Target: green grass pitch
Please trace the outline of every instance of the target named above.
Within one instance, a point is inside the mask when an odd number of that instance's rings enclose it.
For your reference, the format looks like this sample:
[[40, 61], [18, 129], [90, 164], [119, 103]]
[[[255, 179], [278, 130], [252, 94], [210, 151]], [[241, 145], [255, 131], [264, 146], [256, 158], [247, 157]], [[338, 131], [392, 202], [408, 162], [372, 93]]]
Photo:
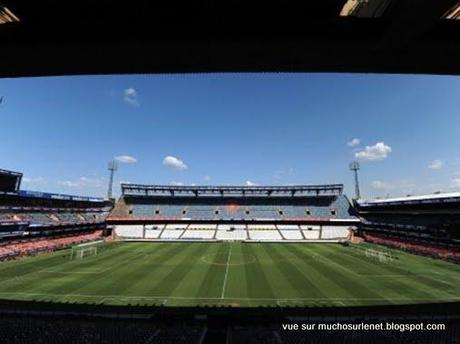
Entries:
[[0, 299], [9, 299], [122, 305], [126, 304], [178, 306], [328, 306], [378, 305], [460, 301], [460, 266], [442, 261], [414, 255], [395, 250], [391, 251], [396, 260], [384, 263], [365, 255], [364, 249], [372, 246], [365, 244], [346, 247], [336, 244], [253, 243], [154, 243], [122, 242], [105, 244], [99, 247], [98, 255], [78, 260], [69, 259], [70, 249], [0, 264]]

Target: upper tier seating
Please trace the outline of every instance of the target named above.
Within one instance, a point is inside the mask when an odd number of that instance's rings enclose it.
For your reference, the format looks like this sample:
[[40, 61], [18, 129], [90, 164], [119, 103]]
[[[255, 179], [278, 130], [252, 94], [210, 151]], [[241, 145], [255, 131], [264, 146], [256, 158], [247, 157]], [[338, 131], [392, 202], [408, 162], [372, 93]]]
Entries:
[[127, 204], [130, 211], [128, 215], [134, 217], [185, 219], [205, 220], [210, 219], [236, 220], [243, 219], [249, 220], [254, 219], [278, 219], [301, 218], [321, 218], [344, 219], [354, 218], [353, 212], [349, 200], [343, 195], [329, 196], [283, 198], [271, 198], [251, 200], [241, 199], [240, 205], [237, 200], [194, 198], [174, 199], [175, 204], [170, 204], [171, 199], [165, 196], [149, 199], [143, 199], [137, 203], [136, 199], [127, 198], [122, 200]]

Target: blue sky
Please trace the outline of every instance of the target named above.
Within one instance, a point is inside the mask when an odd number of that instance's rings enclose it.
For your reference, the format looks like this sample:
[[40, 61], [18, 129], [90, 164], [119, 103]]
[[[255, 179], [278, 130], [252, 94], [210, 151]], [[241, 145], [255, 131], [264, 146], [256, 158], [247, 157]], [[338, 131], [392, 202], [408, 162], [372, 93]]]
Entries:
[[347, 165], [351, 160], [358, 159], [361, 163], [360, 174], [362, 193], [365, 197], [389, 196], [460, 190], [460, 107], [460, 78], [447, 76], [416, 76], [353, 74], [190, 74], [178, 75], [91, 76], [0, 79], [0, 96], [4, 97], [0, 107], [0, 167], [24, 172], [23, 189], [97, 196], [105, 196], [108, 177], [107, 162], [117, 156], [121, 164], [116, 176], [115, 190], [119, 192], [119, 181], [165, 184], [295, 184], [344, 183], [346, 194], [353, 195], [353, 179]]

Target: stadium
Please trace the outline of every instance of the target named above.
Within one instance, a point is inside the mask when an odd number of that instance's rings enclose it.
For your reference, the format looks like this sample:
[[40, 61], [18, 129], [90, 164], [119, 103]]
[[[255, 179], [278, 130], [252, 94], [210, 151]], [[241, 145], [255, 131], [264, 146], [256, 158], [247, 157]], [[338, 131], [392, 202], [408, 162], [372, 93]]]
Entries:
[[[121, 184], [121, 195], [117, 201], [20, 190], [22, 173], [1, 170], [0, 185], [2, 189], [0, 221], [1, 238], [0, 291], [3, 307], [18, 309], [51, 304], [65, 314], [69, 305], [89, 307], [129, 307], [149, 313], [154, 309], [175, 313], [199, 309], [217, 312], [242, 309], [265, 313], [268, 308], [289, 314], [308, 309], [310, 314], [341, 314], [352, 310], [360, 312], [378, 309], [391, 311], [392, 307], [413, 305], [427, 310], [456, 308], [460, 300], [459, 240], [458, 235], [459, 216], [456, 211], [460, 201], [459, 193], [371, 201], [359, 200], [350, 201], [344, 194], [342, 184], [283, 186], [184, 186]], [[203, 326], [192, 327], [184, 338], [203, 335]], [[261, 331], [261, 337], [271, 330], [270, 326]], [[165, 326], [162, 334], [169, 332]]]
[[4, 344], [49, 343], [59, 344], [190, 343], [199, 344], [460, 343], [460, 179], [458, 93], [460, 88], [459, 1], [361, 0], [298, 1], [290, 2], [198, 1], [186, 3], [134, 1], [118, 6], [107, 0], [69, 3], [53, 0], [30, 2], [0, 0], [0, 35], [3, 41], [0, 68], [0, 342]]

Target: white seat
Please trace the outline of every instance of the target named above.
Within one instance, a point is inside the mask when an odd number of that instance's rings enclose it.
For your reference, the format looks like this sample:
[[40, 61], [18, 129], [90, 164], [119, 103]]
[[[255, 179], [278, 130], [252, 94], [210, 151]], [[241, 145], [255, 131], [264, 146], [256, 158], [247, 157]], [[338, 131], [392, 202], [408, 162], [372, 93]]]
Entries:
[[184, 231], [184, 230], [181, 229], [177, 230], [176, 229], [172, 230], [165, 229], [161, 235], [161, 239], [178, 239]]
[[247, 234], [246, 230], [236, 229], [234, 230], [217, 230], [216, 233], [216, 239], [221, 240], [246, 240], [247, 236]]
[[288, 240], [302, 240], [303, 238], [302, 234], [301, 234], [300, 230], [281, 230], [281, 232], [284, 238]]
[[347, 238], [349, 234], [349, 231], [347, 227], [341, 226], [324, 226], [323, 225], [321, 238], [324, 239], [334, 239]]
[[302, 231], [304, 235], [307, 240], [316, 240], [320, 239], [319, 236], [320, 233], [319, 230], [302, 230]]
[[197, 229], [193, 230], [186, 230], [182, 237], [180, 238], [187, 239], [211, 239], [214, 237], [215, 231], [216, 230], [200, 230]]
[[119, 226], [115, 226], [115, 232], [118, 236], [128, 238], [142, 238], [143, 234], [143, 225], [117, 225]]
[[161, 229], [146, 229], [145, 232], [145, 238], [148, 239], [154, 239], [159, 238], [160, 235], [162, 231]]
[[282, 238], [280, 234], [277, 230], [248, 230], [250, 239], [255, 240], [282, 240]]

